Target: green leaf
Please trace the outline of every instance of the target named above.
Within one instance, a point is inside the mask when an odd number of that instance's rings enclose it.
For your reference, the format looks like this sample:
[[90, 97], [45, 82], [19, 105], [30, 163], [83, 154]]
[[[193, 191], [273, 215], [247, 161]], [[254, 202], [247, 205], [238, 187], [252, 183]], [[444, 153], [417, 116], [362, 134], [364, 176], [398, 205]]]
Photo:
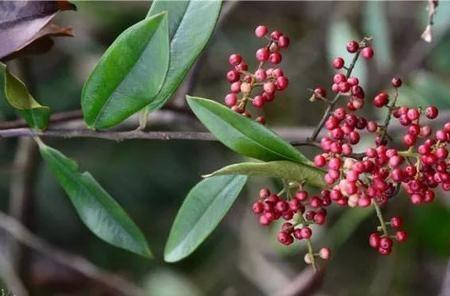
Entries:
[[88, 172], [80, 173], [76, 162], [68, 158], [58, 151], [46, 145], [38, 140], [41, 155], [47, 163], [51, 171], [55, 176], [69, 197], [83, 223], [97, 236], [110, 244], [146, 257], [152, 256], [144, 236], [139, 229], [120, 206], [101, 186]]
[[1, 71], [4, 81], [4, 91], [5, 97], [9, 104], [23, 117], [30, 127], [42, 130], [47, 127], [50, 114], [50, 110], [49, 107], [40, 105], [32, 96], [24, 83], [10, 72], [4, 64], [0, 63], [0, 73]]
[[169, 43], [167, 13], [162, 13], [145, 19], [125, 30], [113, 43], [107, 50], [87, 80], [83, 89], [81, 103], [85, 120], [88, 125], [93, 128], [107, 128], [118, 124], [150, 103], [153, 97], [160, 91], [167, 73], [169, 62]]
[[231, 149], [243, 155], [265, 161], [282, 160], [289, 160], [297, 162], [309, 163], [310, 161], [290, 144], [285, 141], [276, 134], [262, 125], [233, 111], [226, 107], [218, 103], [211, 100], [187, 96], [188, 103], [191, 108], [200, 121], [211, 131], [218, 140]]
[[176, 262], [190, 255], [208, 236], [217, 226], [230, 208], [242, 189], [247, 180], [247, 176], [217, 176], [202, 181], [192, 188], [182, 205], [177, 215], [171, 230], [165, 247], [164, 256], [166, 262]]
[[170, 52], [170, 64], [166, 79], [160, 92], [151, 101], [149, 108], [150, 111], [158, 109], [165, 104], [181, 83], [187, 74], [190, 68], [205, 47], [213, 31], [220, 12], [221, 1], [171, 1], [155, 0], [147, 16], [151, 16], [162, 11], [167, 11], [169, 20]]
[[292, 181], [305, 181], [307, 184], [318, 187], [322, 187], [326, 185], [323, 179], [324, 172], [321, 170], [311, 166], [287, 161], [272, 161], [270, 162], [246, 162], [230, 165], [220, 169], [208, 175], [205, 175], [206, 178], [214, 176], [225, 175], [237, 175], [260, 176], [274, 177]]

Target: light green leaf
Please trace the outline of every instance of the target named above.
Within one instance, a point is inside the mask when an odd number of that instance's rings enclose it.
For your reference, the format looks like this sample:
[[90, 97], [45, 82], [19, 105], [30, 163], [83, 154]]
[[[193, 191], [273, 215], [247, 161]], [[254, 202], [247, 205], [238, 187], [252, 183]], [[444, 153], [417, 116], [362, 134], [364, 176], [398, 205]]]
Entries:
[[197, 117], [214, 135], [218, 140], [231, 149], [243, 155], [265, 161], [282, 160], [289, 160], [301, 163], [309, 163], [310, 161], [290, 144], [285, 141], [272, 131], [260, 124], [235, 112], [224, 106], [211, 100], [187, 96], [187, 100], [189, 105]]
[[97, 236], [110, 244], [127, 250], [146, 257], [152, 256], [144, 236], [139, 229], [120, 206], [101, 186], [88, 172], [80, 173], [76, 162], [68, 158], [58, 151], [37, 140], [39, 144], [40, 152], [42, 156], [47, 163], [51, 171], [55, 176], [69, 197], [83, 223]]
[[164, 256], [166, 262], [176, 262], [188, 256], [202, 243], [217, 226], [228, 211], [241, 191], [247, 180], [247, 176], [219, 176], [203, 180], [190, 190], [177, 215], [171, 230], [165, 247]]
[[169, 22], [170, 50], [170, 63], [168, 73], [160, 92], [153, 98], [148, 108], [150, 111], [158, 109], [165, 104], [181, 83], [187, 74], [190, 68], [205, 47], [213, 31], [220, 12], [221, 1], [170, 1], [154, 0], [148, 15], [148, 17], [166, 10], [168, 13]]
[[12, 107], [16, 109], [19, 114], [23, 117], [30, 127], [42, 130], [47, 127], [50, 114], [50, 110], [49, 107], [40, 105], [32, 96], [24, 83], [10, 72], [4, 64], [0, 63], [0, 73], [1, 71], [0, 80], [4, 80], [4, 94], [7, 101]]
[[118, 124], [150, 103], [152, 99], [160, 90], [167, 73], [169, 62], [169, 43], [167, 13], [162, 13], [145, 19], [125, 30], [113, 43], [107, 50], [87, 80], [83, 89], [81, 104], [86, 123], [93, 128], [107, 128]]
[[214, 176], [225, 175], [237, 175], [260, 176], [274, 177], [292, 181], [304, 181], [311, 186], [322, 187], [326, 185], [323, 179], [324, 172], [317, 168], [308, 165], [296, 163], [288, 161], [272, 161], [270, 162], [246, 162], [230, 165], [220, 169], [208, 175], [205, 175], [206, 178]]

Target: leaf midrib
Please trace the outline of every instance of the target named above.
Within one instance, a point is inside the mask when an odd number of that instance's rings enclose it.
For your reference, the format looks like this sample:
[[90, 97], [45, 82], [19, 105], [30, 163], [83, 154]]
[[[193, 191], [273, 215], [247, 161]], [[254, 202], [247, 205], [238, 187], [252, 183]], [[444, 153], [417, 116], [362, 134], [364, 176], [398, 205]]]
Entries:
[[[236, 180], [239, 175], [230, 179], [223, 188], [227, 188], [220, 190], [216, 191], [215, 197], [212, 202], [201, 215], [199, 219], [197, 219], [197, 221], [201, 221], [205, 216], [208, 212], [212, 205], [217, 200], [217, 196], [223, 192], [224, 193], [228, 193], [230, 189], [229, 188], [230, 184]], [[190, 237], [196, 228], [198, 227], [199, 223], [195, 223], [193, 227], [184, 235], [180, 241], [180, 243], [176, 245], [176, 247], [172, 249], [169, 253], [170, 254], [174, 253], [176, 251], [184, 245], [183, 242]], [[190, 253], [193, 250], [189, 250]], [[226, 190], [226, 192], [222, 191]]]
[[[66, 176], [67, 177], [75, 183], [86, 190], [92, 196], [94, 196], [93, 192], [91, 191], [89, 187], [85, 186], [83, 182], [79, 182], [77, 178], [72, 178], [71, 175], [71, 171], [61, 164], [59, 160], [51, 154], [49, 154], [58, 167]], [[119, 230], [121, 230], [129, 235], [131, 234], [121, 225], [122, 224], [116, 222], [114, 224], [119, 226]], [[81, 178], [83, 175], [83, 173], [78, 172], [78, 165], [74, 164], [76, 169], [75, 174], [78, 174]], [[94, 198], [102, 207], [104, 211], [105, 205], [101, 200]], [[136, 240], [131, 236], [132, 242]], [[68, 194], [71, 199], [73, 198]], [[43, 148], [46, 149], [48, 148]], [[110, 216], [112, 215], [107, 215]]]
[[96, 115], [94, 122], [92, 126], [96, 126], [98, 122], [103, 115], [104, 111], [106, 107], [112, 99], [113, 95], [116, 91], [122, 84], [124, 81], [129, 75], [130, 74], [141, 59], [142, 57], [142, 53], [148, 48], [149, 44], [149, 40], [151, 40], [155, 33], [158, 31], [161, 24], [161, 19], [152, 35], [151, 33], [148, 38], [146, 40], [146, 44], [147, 44], [139, 53], [139, 58], [135, 60], [131, 67], [130, 67], [128, 72], [126, 74], [121, 80], [114, 88], [108, 96], [108, 97]]
[[[236, 125], [230, 122], [223, 120], [217, 113], [210, 110], [206, 108], [199, 104], [199, 106], [202, 106], [204, 110], [205, 110], [212, 114], [217, 118], [218, 118], [223, 122], [231, 126], [237, 131], [248, 139], [249, 139], [258, 146], [263, 148], [268, 151], [283, 158], [279, 160], [285, 160], [287, 159], [295, 162], [299, 162], [302, 163], [300, 159], [286, 158], [286, 156], [276, 151], [275, 151], [268, 147], [261, 144], [250, 136], [244, 131], [240, 129], [238, 124]], [[275, 136], [272, 133], [271, 136]]]

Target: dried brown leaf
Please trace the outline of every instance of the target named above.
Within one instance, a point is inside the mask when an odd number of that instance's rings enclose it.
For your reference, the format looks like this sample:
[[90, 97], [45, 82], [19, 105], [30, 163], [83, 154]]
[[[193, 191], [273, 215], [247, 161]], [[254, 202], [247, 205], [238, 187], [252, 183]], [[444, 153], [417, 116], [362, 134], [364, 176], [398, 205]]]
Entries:
[[[74, 10], [77, 8], [68, 1], [2, 1], [0, 4], [0, 41], [0, 59], [9, 59], [13, 57], [17, 57], [20, 53], [20, 51], [31, 46], [35, 42], [42, 39], [47, 39], [52, 36], [72, 36], [71, 29], [60, 27], [51, 23], [54, 16], [61, 10]], [[48, 45], [53, 43], [46, 41], [42, 43], [45, 43], [49, 49]], [[30, 52], [28, 49], [26, 52]]]

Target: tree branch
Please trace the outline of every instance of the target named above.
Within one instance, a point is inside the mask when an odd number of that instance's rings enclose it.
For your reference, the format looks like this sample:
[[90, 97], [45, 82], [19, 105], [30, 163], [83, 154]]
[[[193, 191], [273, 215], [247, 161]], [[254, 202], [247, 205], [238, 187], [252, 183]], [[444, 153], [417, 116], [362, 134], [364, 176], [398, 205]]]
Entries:
[[[31, 138], [21, 138], [18, 142], [15, 155], [13, 173], [11, 177], [9, 204], [9, 214], [20, 222], [26, 227], [32, 230], [34, 218], [34, 201], [33, 192], [39, 158], [37, 146]], [[10, 259], [13, 267], [25, 282], [27, 277], [26, 272], [27, 259], [28, 255], [26, 249], [19, 246], [14, 239], [9, 245], [10, 251]]]
[[83, 275], [117, 291], [124, 295], [136, 296], [137, 295], [144, 295], [144, 292], [141, 288], [119, 276], [107, 272], [102, 270], [89, 261], [79, 256], [68, 253], [55, 247], [33, 234], [15, 219], [1, 212], [0, 213], [0, 228], [7, 232], [18, 241], [31, 248], [36, 250], [51, 259], [78, 272]]

